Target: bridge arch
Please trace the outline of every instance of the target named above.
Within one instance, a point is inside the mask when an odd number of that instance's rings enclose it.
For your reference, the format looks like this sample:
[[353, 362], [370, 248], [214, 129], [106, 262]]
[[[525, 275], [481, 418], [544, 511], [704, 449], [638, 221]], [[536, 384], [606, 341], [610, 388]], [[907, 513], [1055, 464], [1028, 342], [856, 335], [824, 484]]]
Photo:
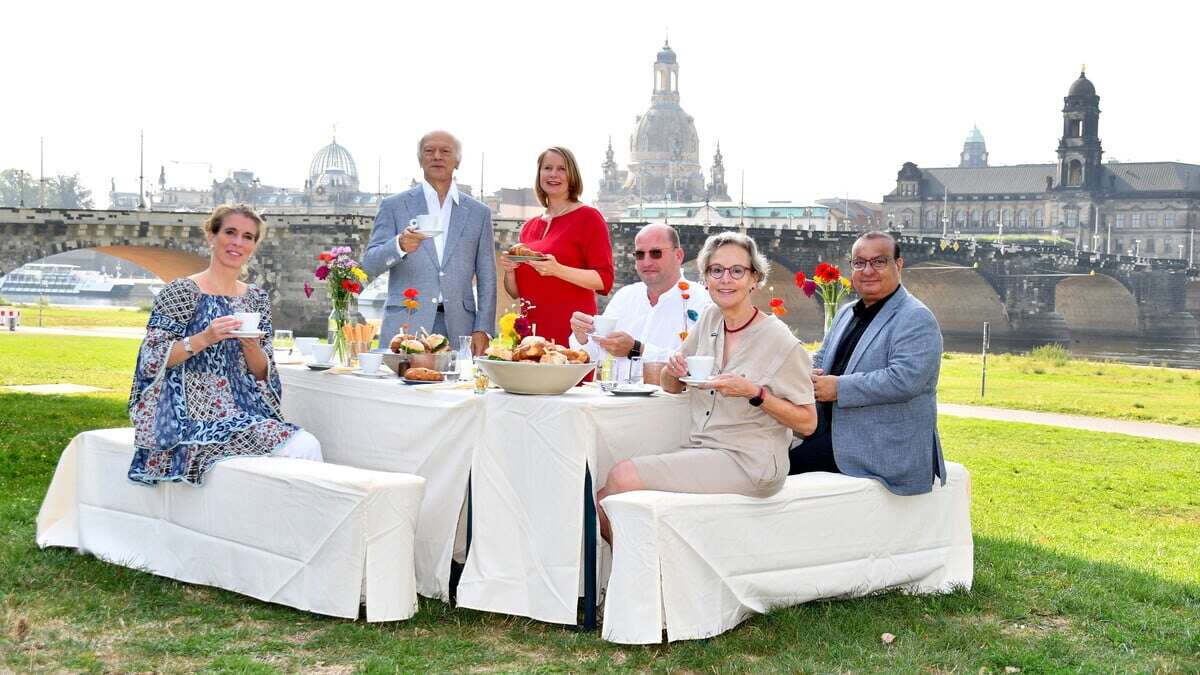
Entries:
[[1134, 336], [1139, 333], [1139, 315], [1136, 299], [1122, 283], [1106, 274], [1067, 277], [1055, 285], [1055, 311], [1063, 316], [1072, 335], [1080, 334]]
[[1012, 329], [1003, 301], [993, 287], [973, 268], [941, 261], [925, 261], [904, 269], [902, 275], [903, 283], [907, 290], [929, 307], [937, 319], [944, 334], [979, 335], [985, 321], [989, 323], [993, 335], [1002, 336], [1009, 334]]
[[206, 268], [209, 262], [209, 256], [183, 250], [144, 246], [116, 245], [118, 246], [100, 246], [90, 247], [94, 250], [120, 258], [141, 267], [165, 282], [196, 273]]

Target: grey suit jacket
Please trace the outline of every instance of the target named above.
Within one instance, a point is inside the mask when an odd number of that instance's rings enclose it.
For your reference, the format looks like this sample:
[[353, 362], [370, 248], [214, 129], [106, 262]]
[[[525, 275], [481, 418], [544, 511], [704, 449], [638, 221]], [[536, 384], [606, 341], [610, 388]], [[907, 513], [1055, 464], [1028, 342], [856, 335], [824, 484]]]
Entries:
[[[432, 238], [423, 241], [418, 249], [404, 256], [397, 251], [396, 239], [414, 217], [428, 213], [423, 188], [419, 185], [383, 200], [377, 213], [370, 241], [363, 259], [363, 268], [372, 278], [389, 271], [388, 292], [380, 339], [386, 343], [406, 323], [412, 333], [423, 327], [432, 332], [436, 310], [435, 298], [442, 297], [449, 340], [478, 331], [490, 333], [494, 330], [497, 280], [494, 235], [490, 210], [483, 204], [460, 192], [460, 201], [452, 206], [442, 261], [440, 265]], [[404, 306], [404, 291], [408, 288], [418, 289], [420, 306], [411, 315]]]
[[[942, 338], [939, 325], [930, 310], [901, 286], [865, 330], [837, 383], [837, 396], [832, 409], [831, 435], [835, 461], [844, 474], [877, 479], [896, 495], [914, 495], [931, 491], [934, 476], [940, 476], [944, 485], [946, 473], [937, 426], [936, 392], [942, 353]], [[827, 348], [839, 344], [852, 318], [851, 304], [840, 310], [828, 334], [813, 359], [814, 368], [821, 367]]]

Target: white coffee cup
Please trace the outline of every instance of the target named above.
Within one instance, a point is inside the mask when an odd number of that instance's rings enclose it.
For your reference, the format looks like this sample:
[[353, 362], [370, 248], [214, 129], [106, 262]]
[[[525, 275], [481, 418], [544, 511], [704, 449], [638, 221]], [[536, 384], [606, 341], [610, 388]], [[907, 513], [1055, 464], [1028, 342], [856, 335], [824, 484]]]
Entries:
[[305, 355], [306, 356], [312, 354], [313, 348], [319, 341], [319, 339], [315, 337], [296, 337], [294, 340], [294, 345], [301, 355]]
[[603, 336], [607, 336], [615, 330], [617, 322], [616, 318], [600, 315], [592, 316], [593, 330], [594, 334]]
[[715, 360], [713, 356], [690, 356], [686, 358], [689, 375], [694, 378], [705, 380], [711, 378]]
[[360, 352], [358, 355], [359, 363], [361, 372], [368, 375], [375, 374], [379, 369], [382, 363], [382, 353], [374, 352]]
[[256, 312], [239, 312], [232, 315], [241, 322], [240, 332], [254, 332], [259, 330], [259, 322], [262, 314]]
[[319, 343], [312, 346], [312, 353], [314, 358], [314, 362], [324, 364], [329, 364], [333, 354], [334, 348], [333, 344], [327, 344]]
[[409, 221], [409, 226], [414, 229], [419, 230], [433, 230], [438, 229], [439, 217], [435, 215], [422, 214], [417, 216]]

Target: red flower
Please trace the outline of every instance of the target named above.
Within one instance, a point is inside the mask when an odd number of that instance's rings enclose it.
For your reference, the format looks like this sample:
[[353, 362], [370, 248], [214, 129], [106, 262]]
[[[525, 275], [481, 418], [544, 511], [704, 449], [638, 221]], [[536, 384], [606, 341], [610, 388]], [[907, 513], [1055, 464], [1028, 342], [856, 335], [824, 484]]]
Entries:
[[523, 315], [514, 322], [514, 329], [522, 339], [531, 335], [531, 324]]
[[419, 295], [418, 291], [414, 288], [409, 287], [403, 293], [404, 296], [409, 299], [415, 299]]
[[800, 288], [803, 288], [806, 280], [806, 275], [802, 272], [797, 272], [795, 276], [795, 285]]
[[780, 298], [776, 297], [769, 300], [769, 306], [773, 308], [782, 307], [785, 302]]
[[359, 294], [363, 289], [362, 285], [357, 282], [353, 282], [351, 285], [350, 291], [355, 294]]
[[814, 281], [810, 280], [803, 281], [802, 289], [806, 296], [811, 298], [817, 290], [817, 285]]
[[317, 279], [321, 280], [325, 280], [328, 276], [330, 272], [329, 266], [322, 265], [315, 270], [314, 275]]
[[307, 298], [311, 298], [311, 296], [314, 290], [312, 286], [306, 281], [304, 283], [303, 290]]
[[343, 279], [341, 282], [342, 289], [349, 291], [352, 289], [353, 283], [348, 279]]
[[686, 300], [690, 298], [690, 295], [686, 293], [681, 294], [681, 296], [682, 299]]
[[318, 260], [324, 262], [328, 262], [333, 260], [333, 256], [328, 252], [321, 252], [317, 257]]
[[828, 263], [820, 263], [816, 268], [813, 275], [817, 282], [824, 284], [835, 282], [840, 278], [841, 274], [839, 269], [835, 266]]

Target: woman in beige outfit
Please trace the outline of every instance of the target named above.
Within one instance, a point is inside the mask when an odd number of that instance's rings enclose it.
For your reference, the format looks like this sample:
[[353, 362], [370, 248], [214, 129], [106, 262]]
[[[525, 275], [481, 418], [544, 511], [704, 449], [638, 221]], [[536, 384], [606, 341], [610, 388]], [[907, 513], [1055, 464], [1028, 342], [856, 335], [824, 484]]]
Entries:
[[[709, 236], [696, 261], [714, 303], [701, 317], [680, 348], [681, 352], [672, 356], [663, 371], [662, 388], [671, 393], [683, 392], [688, 356], [714, 356], [713, 379], [688, 388], [693, 429], [687, 446], [671, 453], [638, 457], [615, 464], [597, 498], [598, 502], [608, 495], [637, 490], [653, 490], [694, 493], [732, 493], [764, 498], [779, 492], [788, 474], [788, 449], [793, 431], [806, 436], [816, 428], [816, 415], [811, 378], [811, 359], [800, 343], [779, 319], [757, 310], [749, 295], [764, 284], [770, 267], [752, 239], [741, 233], [725, 232]], [[611, 542], [609, 523], [602, 507], [599, 511], [602, 535]]]

